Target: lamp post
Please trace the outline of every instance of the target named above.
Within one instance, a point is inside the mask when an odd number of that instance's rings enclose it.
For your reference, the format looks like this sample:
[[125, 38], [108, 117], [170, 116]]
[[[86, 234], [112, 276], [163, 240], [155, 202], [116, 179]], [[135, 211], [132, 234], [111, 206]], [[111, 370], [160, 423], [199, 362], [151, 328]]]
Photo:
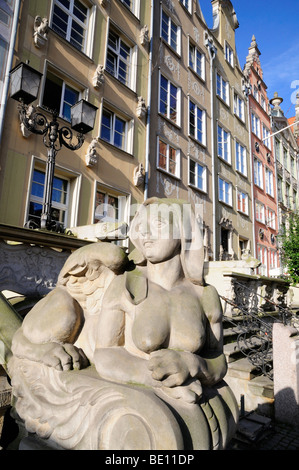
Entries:
[[[25, 63], [20, 63], [10, 72], [11, 82], [11, 97], [19, 102], [19, 114], [21, 122], [30, 132], [43, 136], [43, 143], [48, 148], [44, 192], [41, 220], [41, 228], [51, 230], [62, 231], [62, 224], [58, 224], [51, 219], [52, 196], [55, 161], [57, 153], [63, 146], [74, 151], [78, 149], [82, 146], [85, 139], [84, 135], [93, 129], [94, 127], [97, 108], [93, 105], [82, 99], [71, 107], [71, 127], [63, 126], [59, 127], [58, 119], [58, 113], [52, 110], [52, 119], [48, 120], [46, 116], [32, 108], [28, 106], [37, 98], [39, 90], [42, 74]], [[77, 132], [76, 137], [73, 131]]]

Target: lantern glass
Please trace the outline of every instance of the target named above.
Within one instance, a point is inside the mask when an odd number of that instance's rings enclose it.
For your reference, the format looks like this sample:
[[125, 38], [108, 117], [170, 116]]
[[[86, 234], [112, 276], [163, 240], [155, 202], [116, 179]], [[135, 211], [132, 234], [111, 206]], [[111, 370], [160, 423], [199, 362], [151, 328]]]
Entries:
[[83, 99], [71, 107], [71, 117], [72, 129], [84, 134], [92, 130], [94, 127], [96, 115], [96, 112], [98, 108]]
[[35, 100], [38, 96], [39, 89], [41, 80], [42, 74], [34, 69], [28, 65], [24, 63], [19, 63], [15, 68], [10, 71], [11, 83], [11, 97], [17, 101], [22, 100], [25, 104], [29, 104]]

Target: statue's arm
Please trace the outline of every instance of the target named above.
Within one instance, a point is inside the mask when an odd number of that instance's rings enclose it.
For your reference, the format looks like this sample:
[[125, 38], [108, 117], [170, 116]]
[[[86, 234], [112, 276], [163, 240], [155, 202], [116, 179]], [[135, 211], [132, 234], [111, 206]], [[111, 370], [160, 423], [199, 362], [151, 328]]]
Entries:
[[22, 325], [13, 337], [12, 346], [12, 351], [15, 356], [37, 362], [41, 362], [49, 366], [54, 367], [59, 370], [68, 370], [68, 369], [85, 367], [88, 363], [84, 353], [73, 345], [81, 331], [84, 321], [82, 309], [78, 303], [62, 288], [57, 288], [37, 303], [24, 319]]

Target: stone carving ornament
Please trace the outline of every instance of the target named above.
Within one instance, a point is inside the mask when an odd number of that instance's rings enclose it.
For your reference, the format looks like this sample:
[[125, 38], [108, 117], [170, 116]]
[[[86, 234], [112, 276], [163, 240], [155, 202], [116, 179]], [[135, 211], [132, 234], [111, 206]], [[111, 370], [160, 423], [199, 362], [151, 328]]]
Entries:
[[39, 15], [35, 17], [34, 24], [34, 36], [33, 34], [34, 39], [34, 43], [37, 48], [41, 48], [42, 47], [46, 44], [49, 27], [49, 22], [47, 18], [45, 17], [43, 18]]
[[231, 391], [223, 379], [226, 373], [226, 364], [222, 343], [222, 312], [218, 294], [214, 288], [205, 284], [202, 276], [204, 251], [200, 226], [188, 203], [177, 200], [152, 198], [143, 204], [133, 220], [129, 235], [136, 248], [129, 258], [119, 246], [103, 242], [91, 244], [77, 250], [69, 257], [61, 271], [56, 288], [33, 307], [14, 336], [12, 344], [13, 355], [8, 363], [8, 371], [11, 378], [16, 412], [29, 432], [42, 442], [59, 449], [143, 450], [223, 449], [235, 431], [238, 413], [238, 406]]

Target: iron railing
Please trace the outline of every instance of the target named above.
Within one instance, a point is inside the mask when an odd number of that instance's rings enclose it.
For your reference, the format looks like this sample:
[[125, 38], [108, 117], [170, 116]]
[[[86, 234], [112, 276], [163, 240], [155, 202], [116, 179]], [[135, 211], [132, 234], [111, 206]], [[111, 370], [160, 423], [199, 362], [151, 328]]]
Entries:
[[[231, 316], [224, 316], [224, 320], [234, 326], [234, 331], [237, 335], [236, 341], [238, 350], [264, 375], [273, 380], [273, 346], [272, 335], [273, 323], [278, 322], [297, 328], [299, 331], [299, 317], [287, 308], [260, 294], [253, 289], [235, 280], [234, 282], [235, 294], [235, 299], [234, 301], [223, 296], [219, 296], [231, 306], [235, 314]], [[265, 311], [261, 306], [260, 299], [272, 306], [274, 311], [270, 313]]]

